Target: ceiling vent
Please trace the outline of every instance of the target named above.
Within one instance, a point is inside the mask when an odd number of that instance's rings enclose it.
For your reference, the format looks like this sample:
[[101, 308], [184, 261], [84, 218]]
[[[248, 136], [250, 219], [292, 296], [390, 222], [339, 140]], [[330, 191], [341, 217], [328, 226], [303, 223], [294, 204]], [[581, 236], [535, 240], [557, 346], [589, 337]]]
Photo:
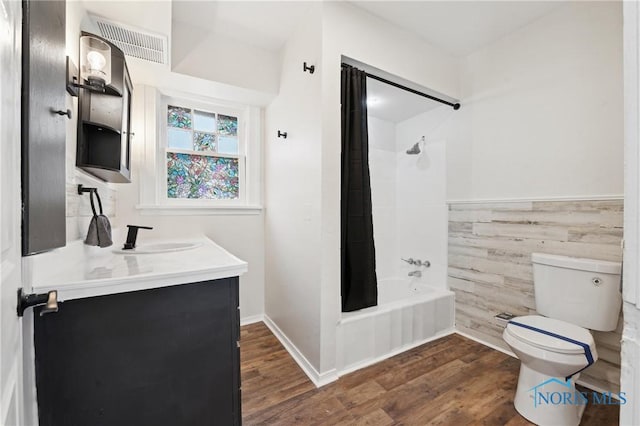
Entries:
[[159, 35], [111, 21], [92, 15], [92, 19], [98, 28], [101, 36], [114, 44], [122, 50], [126, 55], [155, 63], [163, 64], [167, 64], [167, 49], [168, 41], [166, 36]]

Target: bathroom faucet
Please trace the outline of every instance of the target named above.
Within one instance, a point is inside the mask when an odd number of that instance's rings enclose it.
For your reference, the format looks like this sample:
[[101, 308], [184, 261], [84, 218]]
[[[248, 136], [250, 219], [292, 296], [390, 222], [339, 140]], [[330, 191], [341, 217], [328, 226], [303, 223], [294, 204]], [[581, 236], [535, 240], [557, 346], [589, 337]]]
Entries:
[[412, 271], [408, 273], [408, 276], [413, 277], [421, 278], [420, 277], [422, 276], [422, 272], [418, 270], [414, 271]]
[[411, 265], [422, 266], [426, 267], [427, 268], [431, 266], [431, 264], [429, 260], [422, 261], [419, 259], [415, 259], [411, 258], [407, 259], [402, 258], [400, 259]]
[[123, 247], [123, 250], [130, 250], [135, 248], [138, 231], [140, 229], [146, 229], [150, 230], [153, 229], [152, 227], [132, 225], [127, 225], [128, 229], [129, 228], [126, 241]]

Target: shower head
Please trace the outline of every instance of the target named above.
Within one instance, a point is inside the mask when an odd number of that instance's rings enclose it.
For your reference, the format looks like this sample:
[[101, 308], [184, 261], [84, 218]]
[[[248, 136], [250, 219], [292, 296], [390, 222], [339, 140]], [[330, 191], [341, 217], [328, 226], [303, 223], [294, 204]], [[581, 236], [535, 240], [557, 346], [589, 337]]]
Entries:
[[406, 154], [411, 155], [416, 155], [421, 153], [420, 143], [425, 143], [425, 136], [422, 136], [420, 140], [414, 144], [411, 148], [406, 151]]
[[421, 150], [419, 144], [420, 146], [420, 142], [416, 142], [411, 148], [406, 151], [406, 154], [411, 155], [415, 155], [420, 154]]

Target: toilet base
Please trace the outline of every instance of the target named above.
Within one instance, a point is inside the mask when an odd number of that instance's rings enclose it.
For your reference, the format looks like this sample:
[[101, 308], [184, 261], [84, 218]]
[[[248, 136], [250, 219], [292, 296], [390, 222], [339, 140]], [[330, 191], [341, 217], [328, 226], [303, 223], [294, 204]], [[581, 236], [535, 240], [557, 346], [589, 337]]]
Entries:
[[[579, 375], [575, 375], [571, 380], [570, 385], [553, 382], [540, 386], [537, 390], [538, 394], [531, 389], [554, 377], [538, 373], [521, 363], [518, 384], [514, 402], [516, 410], [524, 417], [535, 424], [542, 425], [575, 426], [579, 424], [586, 405], [582, 400], [575, 388], [575, 382]], [[561, 377], [559, 381], [565, 381]]]

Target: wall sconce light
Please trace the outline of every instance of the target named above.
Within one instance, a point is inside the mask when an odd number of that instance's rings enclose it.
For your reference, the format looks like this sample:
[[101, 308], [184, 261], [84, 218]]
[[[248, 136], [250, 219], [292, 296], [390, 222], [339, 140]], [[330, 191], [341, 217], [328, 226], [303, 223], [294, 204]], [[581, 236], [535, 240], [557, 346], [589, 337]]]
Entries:
[[73, 96], [78, 96], [78, 88], [83, 88], [94, 91], [104, 93], [106, 88], [111, 82], [111, 60], [112, 54], [110, 45], [96, 36], [84, 33], [80, 38], [80, 73], [68, 56], [67, 58], [67, 91]]
[[105, 86], [111, 82], [111, 47], [103, 41], [95, 37], [89, 35], [85, 35], [80, 38], [80, 75], [81, 79], [92, 87], [103, 90]]

